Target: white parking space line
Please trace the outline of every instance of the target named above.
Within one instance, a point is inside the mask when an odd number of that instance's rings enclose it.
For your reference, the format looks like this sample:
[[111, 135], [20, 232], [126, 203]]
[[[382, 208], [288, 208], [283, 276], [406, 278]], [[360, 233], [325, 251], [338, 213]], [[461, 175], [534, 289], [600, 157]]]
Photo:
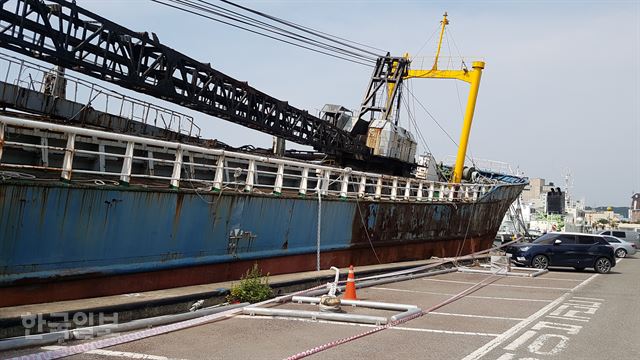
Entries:
[[[322, 323], [327, 324], [353, 326], [374, 328], [379, 325], [352, 323], [350, 322], [342, 322], [326, 320], [318, 320], [295, 318], [276, 316], [261, 316], [239, 315], [234, 318], [244, 319], [267, 320], [279, 320], [303, 322]], [[490, 333], [457, 331], [449, 330], [433, 329], [406, 327], [401, 327], [396, 326], [388, 328], [388, 330], [394, 330], [415, 332], [434, 333], [454, 335], [478, 336], [493, 337], [497, 337], [501, 334]]]
[[477, 318], [490, 319], [502, 320], [521, 321], [525, 319], [523, 318], [501, 317], [493, 316], [478, 315], [468, 314], [446, 313], [447, 312], [430, 312], [427, 314], [432, 315], [452, 316], [463, 317]]
[[499, 336], [465, 357], [461, 360], [476, 360], [481, 358], [497, 347], [501, 345], [527, 326], [543, 316], [552, 309], [563, 302], [570, 297], [572, 293], [578, 290], [590, 282], [600, 274], [594, 274], [562, 295], [558, 298], [535, 313], [506, 331]]
[[548, 280], [559, 281], [563, 281], [580, 282], [586, 280], [584, 279], [574, 279], [558, 278], [550, 277], [538, 276], [540, 277], [535, 277], [532, 279], [539, 280]]
[[[104, 356], [126, 358], [136, 359], [153, 360], [179, 360], [161, 356], [130, 352], [117, 351], [113, 351], [100, 349], [96, 349], [85, 352], [85, 354], [101, 355]], [[45, 346], [40, 349], [47, 350], [58, 350], [64, 348], [64, 346]]]
[[[480, 299], [497, 300], [514, 301], [537, 302], [544, 302], [548, 303], [554, 300], [535, 299], [521, 298], [499, 297], [482, 296], [474, 295], [468, 295], [464, 298], [473, 298]], [[436, 295], [445, 296], [452, 296], [456, 294], [422, 291], [417, 290], [399, 289], [384, 287], [372, 287], [371, 289], [402, 292], [417, 293]]]
[[437, 333], [457, 335], [478, 336], [498, 337], [500, 335], [492, 333], [472, 332], [454, 331], [449, 330], [429, 329], [417, 328], [399, 327], [395, 326], [395, 327], [388, 328], [392, 330], [413, 331], [420, 332]]
[[595, 301], [605, 301], [605, 299], [597, 298], [587, 297], [583, 297], [573, 296], [572, 299], [584, 300]]
[[[517, 285], [501, 284], [497, 284], [489, 284], [486, 286], [508, 287], [523, 288], [540, 289], [563, 290], [569, 290], [572, 288], [563, 288], [553, 287], [537, 286]], [[477, 282], [470, 282], [450, 280], [434, 279], [425, 279], [423, 278], [419, 280], [428, 281], [442, 282], [451, 283], [466, 284], [470, 284], [474, 285]]]

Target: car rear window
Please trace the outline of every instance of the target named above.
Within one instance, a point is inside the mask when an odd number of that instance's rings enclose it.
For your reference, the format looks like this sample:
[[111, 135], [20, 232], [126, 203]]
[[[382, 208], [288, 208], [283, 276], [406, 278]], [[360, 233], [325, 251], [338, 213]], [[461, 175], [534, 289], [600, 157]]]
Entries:
[[617, 231], [613, 231], [612, 234], [613, 236], [621, 238], [625, 238], [626, 237], [626, 233], [625, 232]]
[[605, 239], [610, 243], [620, 243], [620, 242], [617, 238], [613, 237], [606, 236]]

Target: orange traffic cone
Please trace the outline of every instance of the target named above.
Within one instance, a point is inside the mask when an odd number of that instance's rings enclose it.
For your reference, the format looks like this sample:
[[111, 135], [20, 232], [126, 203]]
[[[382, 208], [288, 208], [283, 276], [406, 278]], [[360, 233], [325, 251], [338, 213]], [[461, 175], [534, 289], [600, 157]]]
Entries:
[[350, 265], [345, 291], [343, 298], [345, 300], [357, 300], [356, 292], [355, 279], [353, 265]]

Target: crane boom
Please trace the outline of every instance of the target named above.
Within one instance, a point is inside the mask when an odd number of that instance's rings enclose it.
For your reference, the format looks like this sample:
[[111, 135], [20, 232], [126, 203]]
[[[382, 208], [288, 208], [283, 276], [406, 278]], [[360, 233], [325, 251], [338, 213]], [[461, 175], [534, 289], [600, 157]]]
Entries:
[[135, 32], [99, 16], [71, 2], [62, 0], [49, 0], [47, 4], [39, 0], [17, 0], [15, 7], [6, 0], [0, 0], [0, 43], [1, 47], [113, 83], [123, 87], [159, 98], [300, 144], [312, 146], [315, 150], [343, 157], [362, 159], [369, 157], [370, 151], [362, 141], [331, 124], [264, 93], [213, 68], [208, 64], [201, 63], [161, 43], [155, 34]]

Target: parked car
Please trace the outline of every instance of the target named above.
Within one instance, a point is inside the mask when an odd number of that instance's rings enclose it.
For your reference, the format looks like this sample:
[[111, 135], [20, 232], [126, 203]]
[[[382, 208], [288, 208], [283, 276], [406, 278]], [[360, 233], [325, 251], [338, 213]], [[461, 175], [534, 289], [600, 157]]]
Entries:
[[590, 234], [576, 233], [550, 232], [529, 243], [514, 244], [506, 247], [505, 251], [511, 256], [511, 260], [517, 265], [527, 266], [541, 269], [545, 269], [550, 266], [573, 267], [578, 270], [583, 270], [587, 268], [592, 268], [599, 273], [608, 273], [616, 262], [613, 247], [605, 240], [603, 236]]
[[599, 233], [601, 235], [613, 236], [625, 241], [635, 243], [637, 246], [640, 245], [640, 233], [635, 231], [623, 230], [606, 230]]
[[619, 258], [623, 258], [629, 255], [634, 255], [637, 251], [635, 243], [628, 242], [613, 236], [602, 235], [608, 243], [613, 246], [615, 256]]

